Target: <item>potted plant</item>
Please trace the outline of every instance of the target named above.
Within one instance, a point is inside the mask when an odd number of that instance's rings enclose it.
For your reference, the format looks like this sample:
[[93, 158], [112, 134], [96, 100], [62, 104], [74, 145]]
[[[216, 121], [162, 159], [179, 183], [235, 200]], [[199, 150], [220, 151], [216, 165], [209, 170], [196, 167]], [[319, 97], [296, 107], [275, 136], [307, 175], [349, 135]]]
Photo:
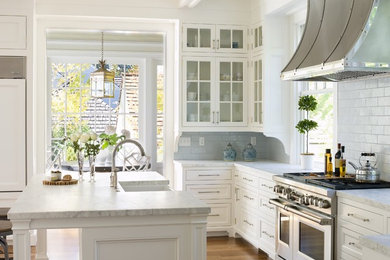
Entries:
[[313, 120], [309, 120], [309, 112], [315, 110], [317, 106], [317, 102], [315, 97], [311, 95], [300, 96], [298, 104], [298, 109], [305, 112], [305, 118], [297, 123], [296, 127], [300, 133], [306, 135], [306, 139], [305, 152], [301, 154], [301, 167], [304, 169], [312, 170], [313, 166], [314, 154], [309, 152], [308, 146], [309, 142], [309, 132], [317, 128], [319, 124]]

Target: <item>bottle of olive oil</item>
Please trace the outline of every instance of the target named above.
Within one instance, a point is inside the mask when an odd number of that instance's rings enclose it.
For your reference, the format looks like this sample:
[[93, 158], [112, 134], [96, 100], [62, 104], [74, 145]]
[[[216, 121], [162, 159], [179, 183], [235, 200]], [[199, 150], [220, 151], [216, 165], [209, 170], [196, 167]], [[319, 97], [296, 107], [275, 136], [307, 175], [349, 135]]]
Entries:
[[324, 174], [325, 175], [327, 175], [328, 171], [329, 159], [331, 156], [331, 149], [326, 149], [325, 156]]
[[332, 158], [330, 155], [329, 160], [328, 166], [327, 168], [327, 172], [326, 176], [328, 177], [332, 177], [333, 175], [333, 167]]
[[334, 157], [335, 157], [335, 162], [334, 160], [335, 166], [335, 177], [340, 177], [340, 172], [341, 156], [341, 145], [342, 144], [338, 143], [338, 150]]
[[341, 151], [340, 168], [340, 177], [345, 177], [346, 173], [346, 160], [344, 158], [345, 146], [343, 146], [341, 147]]

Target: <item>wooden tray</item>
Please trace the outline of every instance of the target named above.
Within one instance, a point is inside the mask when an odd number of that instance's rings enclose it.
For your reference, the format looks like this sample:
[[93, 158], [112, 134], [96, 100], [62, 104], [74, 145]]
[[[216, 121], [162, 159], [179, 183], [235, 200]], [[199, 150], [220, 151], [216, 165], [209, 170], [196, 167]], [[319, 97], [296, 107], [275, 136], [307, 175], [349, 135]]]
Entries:
[[77, 179], [73, 179], [69, 181], [59, 180], [61, 181], [53, 181], [43, 180], [43, 185], [73, 185], [78, 183], [78, 180]]

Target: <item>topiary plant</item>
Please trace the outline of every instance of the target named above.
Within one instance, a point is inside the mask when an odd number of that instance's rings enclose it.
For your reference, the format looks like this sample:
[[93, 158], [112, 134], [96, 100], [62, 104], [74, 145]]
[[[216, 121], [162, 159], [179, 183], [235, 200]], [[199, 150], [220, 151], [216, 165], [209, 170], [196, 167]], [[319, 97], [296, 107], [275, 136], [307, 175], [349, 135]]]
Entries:
[[318, 123], [313, 120], [308, 119], [309, 117], [309, 112], [315, 110], [317, 106], [317, 101], [315, 97], [311, 95], [304, 95], [306, 96], [301, 96], [299, 99], [298, 105], [298, 109], [306, 112], [305, 115], [306, 118], [302, 120], [297, 123], [296, 127], [301, 134], [306, 134], [306, 150], [305, 154], [309, 154], [308, 147], [308, 143], [309, 133], [310, 131], [315, 129], [318, 127]]

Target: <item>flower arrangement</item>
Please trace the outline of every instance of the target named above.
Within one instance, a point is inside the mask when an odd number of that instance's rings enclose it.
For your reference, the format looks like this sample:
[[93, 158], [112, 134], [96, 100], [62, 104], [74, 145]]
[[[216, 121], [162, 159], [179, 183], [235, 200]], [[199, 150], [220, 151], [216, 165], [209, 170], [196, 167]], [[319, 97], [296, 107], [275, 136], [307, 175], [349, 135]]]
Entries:
[[103, 150], [110, 146], [113, 146], [117, 144], [118, 142], [130, 137], [130, 132], [127, 130], [123, 129], [121, 133], [122, 133], [122, 135], [118, 135], [116, 132], [116, 131], [115, 127], [111, 126], [107, 126], [104, 133], [100, 134], [101, 144], [101, 149]]
[[96, 133], [92, 132], [84, 135], [86, 136], [84, 138], [82, 141], [88, 140], [85, 143], [85, 155], [88, 156], [95, 156], [99, 153], [100, 149], [100, 140], [98, 140], [98, 137]]

